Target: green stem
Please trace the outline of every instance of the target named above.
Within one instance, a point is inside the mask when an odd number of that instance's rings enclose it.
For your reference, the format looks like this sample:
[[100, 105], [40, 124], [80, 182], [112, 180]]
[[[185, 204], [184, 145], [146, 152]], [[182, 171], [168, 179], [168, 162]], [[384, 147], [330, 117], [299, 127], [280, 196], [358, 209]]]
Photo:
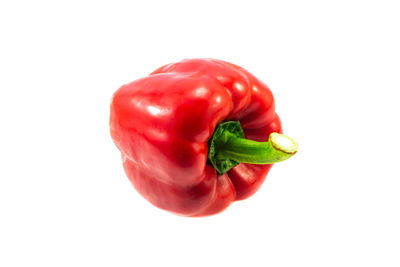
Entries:
[[252, 140], [245, 139], [244, 133], [238, 121], [230, 121], [219, 124], [209, 142], [208, 159], [220, 175], [242, 162], [254, 164], [271, 164], [283, 161], [291, 157], [297, 152], [298, 144], [290, 138], [282, 134], [276, 133], [271, 133], [268, 142], [259, 142]]
[[228, 158], [239, 162], [255, 164], [271, 164], [283, 161], [294, 155], [297, 151], [298, 144], [290, 138], [282, 134], [276, 133], [271, 133], [268, 142], [259, 142], [237, 137], [226, 130], [223, 134], [226, 141], [219, 148], [216, 158], [220, 160]]

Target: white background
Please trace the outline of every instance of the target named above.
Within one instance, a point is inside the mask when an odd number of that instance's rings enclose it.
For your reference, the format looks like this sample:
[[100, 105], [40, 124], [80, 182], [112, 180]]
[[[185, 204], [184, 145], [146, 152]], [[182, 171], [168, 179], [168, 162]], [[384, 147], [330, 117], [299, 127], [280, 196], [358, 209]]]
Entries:
[[[400, 159], [399, 155], [400, 21], [398, 1], [214, 1], [0, 1], [0, 266], [308, 266], [400, 266]], [[300, 150], [294, 158], [273, 167], [266, 181], [257, 194], [248, 200], [236, 203], [219, 215], [205, 218], [179, 217], [153, 207], [135, 191], [124, 174], [118, 151], [110, 139], [108, 126], [109, 106], [112, 93], [123, 84], [144, 76], [163, 64], [196, 57], [219, 58], [242, 66], [268, 84], [273, 91], [285, 131], [300, 143]]]

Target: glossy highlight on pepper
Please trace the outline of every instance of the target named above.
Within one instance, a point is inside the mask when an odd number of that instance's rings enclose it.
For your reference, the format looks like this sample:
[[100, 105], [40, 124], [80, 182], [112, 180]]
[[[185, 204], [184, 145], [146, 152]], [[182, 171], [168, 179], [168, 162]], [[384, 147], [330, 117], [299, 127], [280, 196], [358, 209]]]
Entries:
[[124, 169], [132, 184], [141, 195], [157, 207], [184, 216], [206, 216], [218, 213], [226, 208], [234, 201], [248, 198], [257, 191], [274, 163], [284, 160], [294, 155], [297, 150], [297, 144], [291, 139], [282, 135], [281, 121], [276, 113], [273, 95], [268, 87], [243, 68], [224, 61], [213, 59], [188, 59], [179, 62], [166, 65], [152, 72], [149, 76], [124, 85], [114, 93], [111, 104], [110, 125], [111, 137], [121, 153]]

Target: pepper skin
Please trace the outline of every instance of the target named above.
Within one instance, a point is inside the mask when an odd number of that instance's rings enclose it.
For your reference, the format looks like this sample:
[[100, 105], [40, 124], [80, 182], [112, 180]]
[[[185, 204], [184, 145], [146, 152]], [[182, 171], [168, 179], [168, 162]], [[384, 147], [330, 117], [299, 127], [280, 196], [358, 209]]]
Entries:
[[207, 159], [208, 143], [217, 125], [225, 121], [239, 121], [247, 139], [266, 142], [272, 132], [282, 133], [281, 122], [275, 111], [273, 95], [268, 87], [247, 71], [240, 67], [224, 61], [212, 59], [189, 59], [166, 65], [154, 71], [149, 76], [124, 85], [114, 93], [111, 106], [110, 125], [112, 139], [121, 152], [125, 171], [132, 184], [141, 195], [157, 207], [184, 216], [205, 216], [215, 214], [227, 208], [233, 201], [248, 198], [258, 190], [273, 164], [260, 165], [241, 163], [220, 176]]

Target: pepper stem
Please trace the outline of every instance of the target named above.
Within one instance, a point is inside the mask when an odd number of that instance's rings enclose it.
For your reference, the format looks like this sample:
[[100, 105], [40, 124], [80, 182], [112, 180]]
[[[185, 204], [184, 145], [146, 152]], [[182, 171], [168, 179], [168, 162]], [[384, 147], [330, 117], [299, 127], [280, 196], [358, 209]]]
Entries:
[[291, 157], [297, 152], [298, 144], [291, 138], [285, 135], [277, 133], [271, 133], [268, 142], [259, 142], [237, 137], [227, 131], [224, 133], [227, 141], [220, 148], [216, 156], [219, 159], [228, 158], [239, 162], [255, 164], [271, 164], [283, 161]]
[[285, 135], [277, 133], [271, 133], [267, 142], [261, 142], [245, 139], [243, 131], [238, 121], [231, 121], [222, 123], [218, 126], [209, 142], [209, 149], [208, 158], [219, 174], [223, 174], [233, 167], [237, 165], [241, 162], [255, 164], [271, 164], [283, 161], [291, 157], [297, 152], [298, 144], [292, 139]]

